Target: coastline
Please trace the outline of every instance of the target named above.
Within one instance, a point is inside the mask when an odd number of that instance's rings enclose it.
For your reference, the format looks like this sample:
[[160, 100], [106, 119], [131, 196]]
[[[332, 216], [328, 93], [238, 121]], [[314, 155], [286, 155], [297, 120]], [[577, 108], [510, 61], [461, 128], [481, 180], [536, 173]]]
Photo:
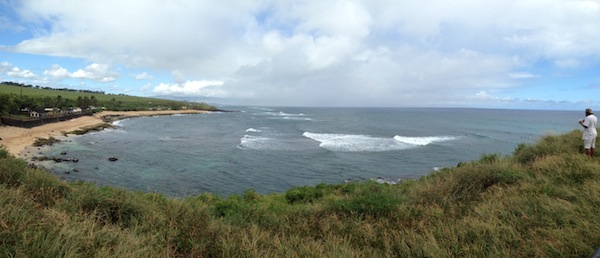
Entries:
[[163, 115], [184, 114], [204, 114], [210, 112], [203, 110], [165, 110], [161, 111], [104, 111], [97, 113], [92, 116], [84, 116], [69, 120], [44, 125], [31, 128], [25, 128], [10, 126], [0, 126], [0, 143], [12, 156], [19, 157], [27, 154], [23, 153], [35, 142], [37, 138], [43, 138], [56, 137], [54, 138], [64, 137], [65, 133], [88, 127], [95, 126], [106, 123], [103, 117], [108, 116], [116, 116], [126, 118], [135, 117]]

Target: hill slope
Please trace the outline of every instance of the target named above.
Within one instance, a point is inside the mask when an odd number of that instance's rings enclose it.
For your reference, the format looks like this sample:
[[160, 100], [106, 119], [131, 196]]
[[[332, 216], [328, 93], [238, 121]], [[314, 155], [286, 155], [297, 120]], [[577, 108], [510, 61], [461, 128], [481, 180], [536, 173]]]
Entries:
[[84, 183], [71, 184], [63, 182], [43, 171], [28, 168], [26, 162], [9, 156], [4, 150], [0, 153], [0, 256], [103, 257], [414, 257], [589, 257], [600, 244], [600, 160], [587, 158], [579, 152], [580, 130], [563, 135], [545, 137], [534, 145], [517, 147], [513, 156], [485, 155], [480, 160], [462, 164], [458, 167], [445, 169], [415, 181], [407, 181], [397, 185], [385, 185], [369, 182], [294, 188], [282, 194], [262, 195], [249, 191], [240, 196], [235, 195], [224, 199], [208, 194], [180, 199], [110, 188], [100, 188]]
[[180, 109], [184, 106], [191, 109], [212, 110], [217, 109], [204, 103], [196, 103], [153, 98], [124, 95], [106, 94], [102, 92], [96, 92], [60, 89], [53, 89], [45, 87], [33, 86], [21, 86], [4, 83], [0, 83], [0, 112], [27, 107], [31, 110], [36, 106], [51, 107], [86, 106], [106, 107], [109, 110], [127, 111], [130, 110], [144, 110], [160, 108]]

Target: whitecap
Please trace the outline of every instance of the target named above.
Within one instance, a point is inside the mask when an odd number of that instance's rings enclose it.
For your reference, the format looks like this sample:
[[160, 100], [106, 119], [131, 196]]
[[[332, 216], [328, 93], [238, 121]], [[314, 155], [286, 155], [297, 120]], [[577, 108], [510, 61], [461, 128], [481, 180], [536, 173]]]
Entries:
[[262, 130], [252, 128], [248, 128], [247, 130], [246, 128], [246, 132], [262, 132]]
[[364, 151], [369, 152], [375, 152], [399, 150], [410, 148], [413, 146], [396, 141], [392, 138], [388, 138], [374, 137], [366, 135], [342, 134], [318, 133], [304, 132], [303, 136], [314, 140], [320, 142], [319, 146], [332, 151], [349, 152], [360, 152]]
[[443, 136], [421, 137], [413, 137], [401, 136], [397, 135], [395, 136], [394, 137], [394, 141], [395, 140], [402, 143], [413, 145], [424, 146], [433, 143], [455, 140], [458, 138], [451, 136]]
[[240, 147], [243, 149], [273, 149], [272, 146], [272, 138], [258, 136], [248, 135], [244, 135], [240, 140]]

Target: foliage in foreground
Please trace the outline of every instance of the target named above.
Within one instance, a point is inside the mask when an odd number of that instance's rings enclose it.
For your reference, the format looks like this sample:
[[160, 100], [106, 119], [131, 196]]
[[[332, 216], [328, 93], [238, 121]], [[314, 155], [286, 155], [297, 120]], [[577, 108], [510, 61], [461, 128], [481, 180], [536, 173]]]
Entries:
[[282, 194], [261, 195], [251, 191], [225, 198], [207, 194], [180, 199], [166, 197], [159, 194], [133, 192], [110, 188], [101, 188], [85, 183], [66, 183], [42, 171], [28, 168], [25, 161], [11, 157], [5, 150], [0, 151], [0, 256], [9, 257], [245, 257], [589, 257], [600, 244], [600, 183], [600, 160], [587, 158], [578, 151], [580, 132], [574, 131], [565, 135], [544, 137], [536, 145], [520, 145], [511, 157], [489, 154], [476, 161], [465, 163], [456, 168], [448, 168], [416, 180], [394, 185], [385, 185], [369, 182], [294, 188]]

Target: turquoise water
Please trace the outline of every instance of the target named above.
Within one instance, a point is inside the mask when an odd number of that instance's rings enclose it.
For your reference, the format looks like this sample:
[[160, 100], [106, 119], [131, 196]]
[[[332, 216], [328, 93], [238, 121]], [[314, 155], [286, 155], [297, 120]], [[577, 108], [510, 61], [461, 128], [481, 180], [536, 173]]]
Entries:
[[[544, 134], [566, 132], [579, 128], [577, 122], [583, 112], [467, 109], [348, 108], [298, 108], [224, 107], [235, 112], [133, 118], [115, 122], [116, 128], [74, 137], [45, 151], [43, 155], [78, 158], [80, 162], [42, 163], [64, 180], [93, 182], [101, 186], [113, 186], [136, 190], [158, 192], [173, 196], [193, 195], [208, 192], [223, 195], [242, 193], [249, 188], [261, 193], [283, 192], [292, 187], [325, 183], [342, 183], [348, 180], [380, 179], [391, 182], [404, 178], [417, 178], [442, 167], [454, 167], [460, 162], [474, 160], [491, 153], [510, 154], [519, 143], [531, 143]], [[107, 160], [112, 156], [120, 158], [115, 163]], [[63, 173], [75, 169], [80, 172]]]

